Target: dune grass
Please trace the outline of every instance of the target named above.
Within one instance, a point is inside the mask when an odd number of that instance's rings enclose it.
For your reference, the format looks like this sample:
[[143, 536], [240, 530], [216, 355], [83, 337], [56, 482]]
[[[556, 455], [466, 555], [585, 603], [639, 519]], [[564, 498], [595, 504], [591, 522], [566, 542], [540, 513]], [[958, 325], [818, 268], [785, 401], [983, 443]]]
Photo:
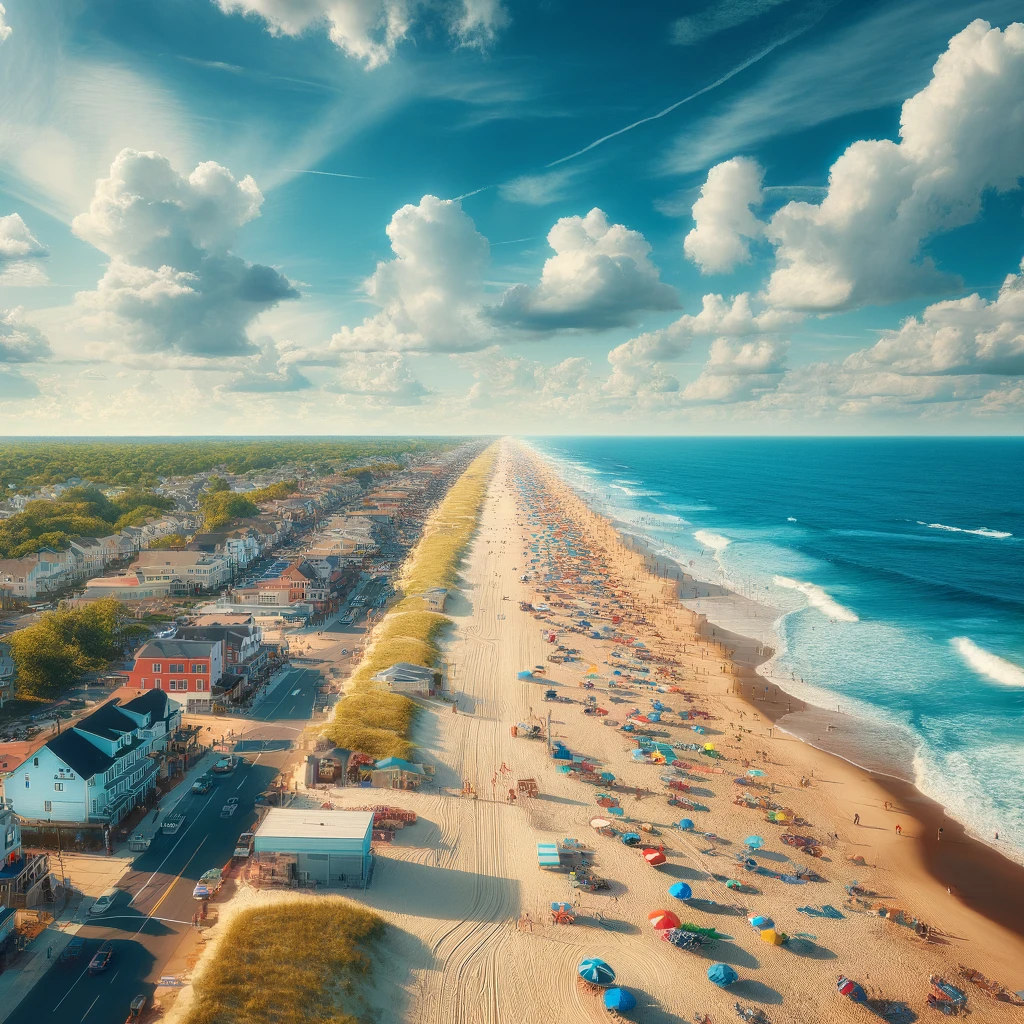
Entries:
[[193, 1001], [184, 1024], [358, 1024], [366, 1018], [358, 1000], [359, 984], [370, 976], [372, 965], [368, 954], [373, 941], [383, 935], [386, 923], [377, 915], [339, 897], [328, 897], [290, 902], [243, 911], [230, 922], [196, 982]]
[[477, 523], [496, 454], [493, 445], [472, 462], [427, 521], [421, 541], [411, 553], [404, 569], [402, 587], [408, 595], [387, 615], [374, 632], [370, 646], [352, 676], [348, 695], [337, 703], [334, 714], [323, 733], [338, 746], [372, 755], [377, 760], [392, 756], [408, 759], [415, 749], [408, 737], [419, 706], [407, 697], [386, 692], [372, 678], [376, 673], [401, 661], [433, 668], [437, 663], [441, 640], [450, 620], [442, 614], [426, 610], [419, 593], [438, 585], [450, 590], [457, 580], [459, 566]]

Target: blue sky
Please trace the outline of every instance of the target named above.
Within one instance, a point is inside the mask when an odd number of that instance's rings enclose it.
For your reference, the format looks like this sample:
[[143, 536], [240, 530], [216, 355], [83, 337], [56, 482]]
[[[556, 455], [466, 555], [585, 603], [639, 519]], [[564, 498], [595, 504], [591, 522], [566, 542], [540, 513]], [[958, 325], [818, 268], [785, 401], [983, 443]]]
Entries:
[[729, 0], [643, 4], [409, 0], [2, 0], [0, 20], [0, 431], [12, 434], [442, 432], [779, 433], [1019, 433], [1024, 409], [1024, 202], [1024, 31], [1016, 2]]

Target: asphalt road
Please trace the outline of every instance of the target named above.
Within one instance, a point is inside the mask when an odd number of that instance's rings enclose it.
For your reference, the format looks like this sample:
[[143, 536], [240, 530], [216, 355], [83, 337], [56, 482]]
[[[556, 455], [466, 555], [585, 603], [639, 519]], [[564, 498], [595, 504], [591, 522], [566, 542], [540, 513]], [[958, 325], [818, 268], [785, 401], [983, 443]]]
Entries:
[[[130, 1002], [138, 993], [152, 997], [157, 980], [167, 972], [167, 964], [192, 927], [191, 921], [200, 904], [191, 897], [194, 885], [204, 871], [229, 863], [238, 836], [255, 822], [255, 797], [269, 787], [290, 754], [291, 742], [311, 715], [319, 672], [293, 668], [261, 705], [237, 746], [249, 763], [218, 779], [210, 793], [202, 796], [187, 791], [174, 810], [187, 814], [183, 829], [176, 835], [158, 834], [148, 851], [137, 856], [129, 872], [118, 883], [123, 892], [107, 915], [91, 918], [79, 933], [85, 940], [85, 949], [78, 961], [68, 964], [55, 963], [7, 1019], [7, 1024], [38, 1024], [42, 1021], [60, 1021], [66, 1024], [120, 1024], [128, 1015]], [[115, 956], [108, 972], [92, 976], [86, 972], [90, 958], [103, 941], [112, 941]], [[176, 790], [164, 803], [162, 814], [170, 812], [178, 795]], [[238, 799], [235, 812], [226, 812], [230, 798]], [[220, 899], [229, 897], [234, 882], [228, 882]]]

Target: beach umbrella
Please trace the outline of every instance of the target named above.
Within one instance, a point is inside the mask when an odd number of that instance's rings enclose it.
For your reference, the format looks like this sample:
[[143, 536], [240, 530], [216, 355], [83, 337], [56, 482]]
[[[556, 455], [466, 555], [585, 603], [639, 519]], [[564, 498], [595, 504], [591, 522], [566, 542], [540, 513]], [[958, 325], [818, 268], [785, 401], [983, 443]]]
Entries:
[[706, 751], [715, 751], [715, 746], [711, 743], [706, 743], [703, 748]]
[[661, 712], [651, 712], [648, 716], [648, 721], [653, 723], [661, 721]]
[[626, 832], [620, 838], [621, 842], [626, 845], [634, 845], [640, 842], [642, 837], [639, 833], [633, 832]]
[[619, 1012], [628, 1012], [636, 1007], [636, 998], [626, 989], [615, 987], [605, 991], [603, 998], [604, 1004], [606, 1009]]
[[678, 882], [669, 887], [668, 892], [671, 896], [683, 901], [690, 899], [692, 896], [692, 890], [690, 886], [683, 882]]
[[593, 828], [598, 829], [607, 827], [612, 823], [607, 819], [599, 817], [596, 817], [590, 820], [590, 824]]
[[646, 862], [652, 866], [658, 866], [666, 862], [667, 859], [662, 851], [654, 849], [643, 849], [643, 856]]
[[716, 963], [709, 968], [707, 972], [707, 977], [712, 983], [721, 988], [724, 988], [738, 980], [738, 974], [733, 968], [726, 964], [722, 963]]
[[762, 837], [755, 835], [750, 835], [744, 840], [744, 844], [751, 850], [759, 850], [764, 844], [764, 840]]
[[684, 831], [694, 830], [695, 824], [692, 819], [684, 818], [677, 823], [677, 827]]
[[623, 808], [616, 806], [608, 808], [608, 812], [612, 815], [619, 817], [624, 816], [624, 812]]
[[669, 929], [679, 927], [680, 923], [679, 919], [673, 912], [663, 909], [659, 909], [651, 912], [648, 916], [648, 919], [654, 929], [660, 931]]
[[781, 945], [783, 941], [783, 937], [774, 928], [762, 929], [760, 935], [762, 941], [774, 945]]
[[606, 771], [601, 773], [600, 776], [601, 780], [607, 782], [614, 782], [615, 778], [614, 774]]
[[770, 917], [759, 915], [755, 915], [748, 919], [750, 924], [756, 929], [761, 930], [774, 927], [774, 923]]
[[594, 957], [589, 957], [582, 960], [578, 966], [578, 974], [585, 980], [594, 984], [605, 986], [611, 985], [615, 978], [615, 973], [611, 966], [601, 959]]
[[840, 975], [837, 980], [837, 988], [840, 994], [846, 996], [855, 1002], [861, 1002], [866, 1001], [867, 996], [864, 990], [859, 984], [844, 976]]
[[749, 769], [746, 774], [752, 777], [764, 777], [765, 773], [764, 771], [754, 768], [756, 769]]

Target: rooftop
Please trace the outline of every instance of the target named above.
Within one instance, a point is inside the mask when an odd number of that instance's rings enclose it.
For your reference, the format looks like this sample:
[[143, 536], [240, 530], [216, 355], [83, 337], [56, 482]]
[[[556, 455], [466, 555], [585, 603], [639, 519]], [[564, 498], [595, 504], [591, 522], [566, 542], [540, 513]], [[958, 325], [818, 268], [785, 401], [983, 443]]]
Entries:
[[333, 839], [363, 839], [372, 827], [373, 813], [364, 811], [318, 810], [271, 808], [257, 831], [259, 838], [310, 838]]

